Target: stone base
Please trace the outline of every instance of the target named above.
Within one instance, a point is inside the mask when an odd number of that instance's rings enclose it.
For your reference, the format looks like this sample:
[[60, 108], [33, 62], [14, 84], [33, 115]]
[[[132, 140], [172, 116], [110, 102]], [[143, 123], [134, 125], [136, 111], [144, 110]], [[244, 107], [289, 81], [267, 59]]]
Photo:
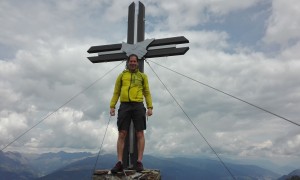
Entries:
[[160, 170], [159, 172], [159, 170], [145, 169], [145, 170], [141, 172], [137, 172], [134, 170], [125, 170], [122, 172], [115, 174], [111, 174], [110, 170], [97, 170], [95, 171], [93, 176], [93, 180], [132, 180], [136, 179], [147, 180], [161, 180]]

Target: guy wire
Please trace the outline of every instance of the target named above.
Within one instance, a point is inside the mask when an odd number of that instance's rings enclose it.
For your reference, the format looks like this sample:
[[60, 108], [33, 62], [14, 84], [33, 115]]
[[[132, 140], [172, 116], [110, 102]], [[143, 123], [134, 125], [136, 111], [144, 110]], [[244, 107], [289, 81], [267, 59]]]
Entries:
[[243, 102], [247, 104], [263, 111], [280, 118], [291, 123], [295, 125], [300, 126], [300, 124], [286, 118], [263, 108], [253, 104], [247, 101], [230, 94], [218, 89], [213, 87], [209, 85], [194, 79], [188, 76], [178, 72], [169, 68], [159, 64], [153, 61], [150, 61], [149, 59], [149, 61], [166, 69], [168, 69], [168, 70], [185, 77], [191, 80], [208, 87], [214, 90], [224, 94], [238, 100]]
[[110, 115], [106, 128], [102, 141], [98, 154], [96, 160], [92, 173], [92, 177], [94, 173], [95, 172], [98, 161], [102, 148], [106, 135], [109, 124], [112, 116]]
[[84, 89], [76, 94], [67, 101], [60, 106], [56, 109], [47, 115], [34, 125], [9, 143], [3, 148], [0, 150], [2, 151], [4, 150], [12, 144], [23, 136], [34, 128], [45, 120], [49, 117], [55, 113], [63, 107], [73, 100], [81, 94], [90, 88], [94, 85], [100, 80], [102, 79], [111, 72], [115, 69], [121, 64], [123, 63], [123, 61], [117, 65], [113, 68], [111, 69], [107, 72], [101, 77], [96, 80]]
[[148, 61], [146, 60], [145, 60], [149, 66], [150, 68], [162, 84], [171, 96], [176, 103], [180, 108], [191, 123], [197, 131], [202, 138], [204, 139], [207, 144], [217, 157], [221, 163], [231, 176], [234, 180], [236, 180], [236, 179], [232, 173], [220, 157], [210, 144], [206, 138], [204, 136], [193, 122], [191, 119], [179, 103], [173, 95], [162, 81], [159, 77], [158, 75], [150, 65]]

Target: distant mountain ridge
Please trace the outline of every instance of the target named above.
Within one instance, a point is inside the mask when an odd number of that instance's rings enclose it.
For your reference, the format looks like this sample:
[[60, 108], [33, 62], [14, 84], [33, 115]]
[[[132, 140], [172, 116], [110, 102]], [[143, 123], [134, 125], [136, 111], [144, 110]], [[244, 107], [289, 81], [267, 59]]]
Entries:
[[44, 153], [34, 158], [31, 158], [27, 156], [28, 159], [30, 159], [30, 166], [34, 168], [35, 170], [39, 172], [38, 176], [40, 176], [48, 174], [71, 163], [94, 155], [91, 153], [83, 152], [69, 153], [62, 151], [55, 153]]
[[16, 152], [4, 152], [0, 151], [0, 177], [7, 177], [4, 179], [17, 179], [15, 180], [24, 179], [34, 179], [48, 174], [73, 162], [86, 158], [93, 155], [92, 153], [83, 152], [77, 153], [67, 153], [62, 151], [57, 153], [32, 154], [23, 154]]
[[297, 169], [293, 171], [287, 175], [285, 175], [279, 178], [278, 180], [300, 180], [300, 169]]
[[[48, 180], [58, 179], [62, 180], [67, 179], [79, 180], [84, 179], [90, 179], [96, 162], [96, 156], [93, 154], [84, 152], [82, 153], [68, 153], [64, 152], [52, 153], [47, 153], [36, 155], [21, 154], [16, 152], [0, 152], [0, 177], [6, 179], [18, 179], [27, 180], [31, 179]], [[162, 179], [220, 179], [232, 179], [230, 175], [219, 161], [202, 158], [182, 158], [184, 157], [169, 158], [157, 157], [145, 155], [143, 160], [145, 168], [154, 169], [158, 169], [161, 171]], [[238, 179], [279, 179], [281, 175], [260, 167], [253, 165], [244, 165], [225, 162], [228, 167], [234, 176]], [[107, 154], [99, 157], [96, 169], [110, 169], [114, 164], [116, 160], [116, 156]], [[290, 175], [300, 175], [300, 170], [297, 170]]]
[[[197, 176], [197, 179], [232, 179], [230, 175], [219, 162], [215, 160], [203, 159], [177, 158], [161, 158], [145, 155], [143, 162], [144, 162], [145, 168], [152, 169], [158, 169], [161, 171], [162, 179], [171, 179], [169, 180], [178, 179], [195, 179]], [[40, 178], [40, 180], [65, 179], [90, 179], [91, 177], [93, 168], [95, 164], [96, 157], [90, 157], [85, 159], [75, 162], [46, 176]], [[236, 178], [241, 179], [277, 179], [280, 175], [270, 171], [266, 169], [261, 168], [257, 166], [249, 165], [238, 165], [229, 163], [228, 166], [232, 171]], [[97, 169], [110, 169], [114, 164], [117, 158], [113, 155], [104, 155], [98, 158]]]
[[13, 152], [9, 152], [5, 153], [1, 151], [0, 152], [0, 177], [4, 179], [14, 180], [21, 180], [34, 179], [37, 177], [32, 169], [28, 164], [28, 161], [19, 153]]

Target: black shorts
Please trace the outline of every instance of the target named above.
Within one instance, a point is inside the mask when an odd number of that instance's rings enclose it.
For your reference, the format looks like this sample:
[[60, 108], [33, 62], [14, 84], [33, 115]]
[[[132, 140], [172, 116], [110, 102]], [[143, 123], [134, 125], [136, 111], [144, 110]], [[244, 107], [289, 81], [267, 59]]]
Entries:
[[146, 129], [146, 109], [144, 106], [143, 102], [130, 102], [126, 103], [122, 102], [118, 110], [118, 118], [117, 122], [118, 130], [124, 130], [128, 131], [130, 126], [131, 120], [132, 120], [136, 131], [141, 131]]

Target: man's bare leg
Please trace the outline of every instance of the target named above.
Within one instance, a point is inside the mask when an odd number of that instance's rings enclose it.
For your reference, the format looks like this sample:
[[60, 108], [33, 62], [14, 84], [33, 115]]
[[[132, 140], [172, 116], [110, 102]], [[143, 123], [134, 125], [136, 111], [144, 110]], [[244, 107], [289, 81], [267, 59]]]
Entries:
[[125, 139], [127, 135], [127, 131], [123, 130], [122, 130], [118, 132], [120, 133], [119, 134], [117, 142], [117, 151], [118, 161], [121, 161], [122, 163], [123, 157], [123, 152], [125, 143]]
[[137, 141], [138, 155], [138, 159], [136, 160], [140, 162], [142, 161], [145, 145], [144, 131], [136, 131]]
[[123, 170], [123, 165], [122, 161], [123, 157], [123, 153], [125, 142], [126, 134], [127, 136], [127, 131], [122, 130], [120, 131], [119, 132], [117, 143], [117, 151], [118, 161], [116, 165], [111, 169], [111, 173], [114, 174], [120, 172], [124, 171]]

